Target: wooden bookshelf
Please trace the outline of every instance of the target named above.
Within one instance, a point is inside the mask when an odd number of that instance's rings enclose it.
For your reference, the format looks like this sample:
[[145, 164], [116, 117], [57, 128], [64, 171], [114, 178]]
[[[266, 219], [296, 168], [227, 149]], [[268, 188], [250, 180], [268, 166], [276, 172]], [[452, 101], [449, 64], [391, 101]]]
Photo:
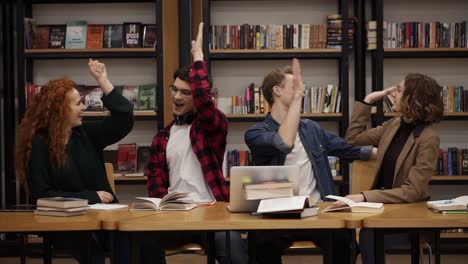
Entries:
[[468, 232], [441, 232], [440, 235], [441, 238], [468, 238]]
[[434, 175], [433, 177], [432, 175], [431, 181], [468, 181], [468, 175], [454, 175], [450, 176], [442, 175]]
[[210, 52], [211, 54], [222, 53], [340, 53], [341, 49], [331, 49], [324, 48], [326, 49], [211, 49]]
[[85, 48], [83, 49], [25, 49], [25, 53], [29, 54], [34, 53], [77, 53], [88, 52], [92, 53], [93, 52], [153, 52], [157, 51], [153, 48], [112, 48], [92, 49]]
[[[156, 120], [157, 114], [154, 110], [135, 110], [134, 112], [134, 116], [136, 120]], [[95, 119], [99, 119], [110, 115], [109, 111], [86, 111], [82, 113], [82, 115], [85, 120]]]
[[[266, 114], [226, 114], [226, 118], [227, 117], [229, 121], [241, 121], [239, 122], [248, 121], [259, 121], [263, 120], [266, 116]], [[308, 113], [304, 114], [301, 114], [301, 117], [325, 121], [330, 120], [338, 120], [342, 117], [342, 113]]]
[[468, 57], [468, 48], [385, 48], [384, 51], [384, 57], [387, 58], [453, 58]]

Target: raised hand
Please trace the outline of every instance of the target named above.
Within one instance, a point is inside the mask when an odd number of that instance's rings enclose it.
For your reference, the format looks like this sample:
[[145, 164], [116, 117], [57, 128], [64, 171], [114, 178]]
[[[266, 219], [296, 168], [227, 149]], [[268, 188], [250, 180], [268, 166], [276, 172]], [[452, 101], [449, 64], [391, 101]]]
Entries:
[[390, 87], [381, 91], [379, 91], [373, 92], [366, 96], [364, 100], [366, 103], [371, 104], [375, 103], [377, 101], [382, 99], [388, 95], [392, 95], [397, 91], [398, 87], [399, 86], [393, 86], [391, 87]]
[[300, 98], [302, 101], [302, 97], [304, 97], [305, 88], [302, 80], [301, 67], [298, 59], [293, 59], [292, 64], [293, 84], [293, 88], [295, 92], [294, 97], [296, 98]]
[[203, 48], [203, 27], [204, 23], [202, 21], [199, 25], [198, 31], [197, 35], [196, 40], [192, 40], [191, 45], [191, 51], [193, 59], [193, 61], [199, 61], [204, 59]]
[[107, 73], [106, 68], [104, 63], [101, 63], [97, 60], [95, 60], [89, 59], [88, 66], [90, 72], [97, 81], [107, 78]]

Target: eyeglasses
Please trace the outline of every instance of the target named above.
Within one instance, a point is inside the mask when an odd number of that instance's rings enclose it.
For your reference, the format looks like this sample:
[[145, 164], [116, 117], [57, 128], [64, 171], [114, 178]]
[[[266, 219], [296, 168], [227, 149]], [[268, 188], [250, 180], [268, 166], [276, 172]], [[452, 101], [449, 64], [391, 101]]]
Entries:
[[184, 89], [175, 87], [177, 86], [171, 85], [169, 86], [170, 90], [170, 91], [172, 95], [176, 95], [178, 93], [176, 92], [180, 92], [183, 96], [190, 96], [192, 95], [192, 91], [189, 89]]

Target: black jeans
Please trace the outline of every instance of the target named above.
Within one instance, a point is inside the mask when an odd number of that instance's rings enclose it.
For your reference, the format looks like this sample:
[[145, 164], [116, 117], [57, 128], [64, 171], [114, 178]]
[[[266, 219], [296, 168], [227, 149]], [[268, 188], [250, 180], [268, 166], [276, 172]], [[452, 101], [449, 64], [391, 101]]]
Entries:
[[[54, 232], [48, 233], [51, 243], [53, 247], [70, 255], [77, 260], [80, 264], [88, 263], [88, 251], [91, 255], [90, 259], [92, 264], [104, 264], [106, 252], [108, 252], [109, 238], [110, 240], [108, 233], [104, 231], [80, 232], [75, 232], [70, 231], [66, 232]], [[131, 263], [132, 259], [131, 254], [131, 245], [129, 237], [127, 233], [117, 232], [115, 237], [116, 264], [126, 264]]]
[[349, 263], [351, 252], [351, 238], [349, 232], [338, 230], [329, 231], [321, 230], [282, 230], [280, 231], [257, 231], [256, 234], [255, 241], [256, 259], [259, 264], [278, 264], [282, 263], [281, 256], [283, 254], [284, 250], [290, 247], [294, 241], [311, 241], [326, 252], [328, 249], [328, 236], [332, 234], [332, 251], [333, 263], [340, 264]]
[[[144, 232], [135, 234], [136, 241], [141, 245], [137, 246], [140, 250], [140, 264], [165, 264], [165, 258], [164, 253], [165, 249], [177, 247], [190, 243], [199, 243], [206, 249], [208, 244], [207, 232], [184, 232], [178, 231], [176, 232], [156, 232], [152, 233]], [[232, 264], [243, 264], [248, 262], [247, 247], [246, 243], [241, 237], [239, 232], [230, 231], [231, 261]], [[226, 263], [227, 258], [226, 241], [226, 231], [215, 232], [216, 261], [221, 264]]]

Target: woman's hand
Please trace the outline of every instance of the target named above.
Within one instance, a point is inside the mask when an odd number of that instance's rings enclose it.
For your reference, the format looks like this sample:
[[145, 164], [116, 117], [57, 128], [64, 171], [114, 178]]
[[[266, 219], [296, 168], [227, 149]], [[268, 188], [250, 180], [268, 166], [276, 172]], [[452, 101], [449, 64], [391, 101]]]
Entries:
[[113, 195], [111, 193], [104, 191], [97, 191], [97, 193], [102, 203], [111, 203], [114, 199]]
[[94, 60], [90, 59], [89, 60], [88, 64], [89, 70], [92, 75], [97, 81], [108, 78], [107, 73], [107, 71], [104, 63], [100, 63], [98, 60]]
[[191, 44], [192, 44], [191, 52], [193, 57], [193, 61], [201, 61], [204, 59], [203, 48], [203, 27], [204, 23], [200, 23], [199, 25], [198, 32], [196, 40], [192, 40]]
[[385, 96], [393, 94], [396, 90], [397, 90], [398, 86], [394, 86], [390, 87], [381, 91], [379, 91], [373, 92], [366, 96], [364, 100], [364, 102], [369, 103], [367, 104], [372, 104], [379, 100], [383, 99]]
[[[365, 200], [365, 198], [363, 194], [351, 194], [353, 195], [348, 195], [344, 198], [347, 198], [355, 202], [364, 202]], [[346, 205], [346, 204], [340, 201], [337, 201], [332, 204], [334, 205], [341, 206]]]

